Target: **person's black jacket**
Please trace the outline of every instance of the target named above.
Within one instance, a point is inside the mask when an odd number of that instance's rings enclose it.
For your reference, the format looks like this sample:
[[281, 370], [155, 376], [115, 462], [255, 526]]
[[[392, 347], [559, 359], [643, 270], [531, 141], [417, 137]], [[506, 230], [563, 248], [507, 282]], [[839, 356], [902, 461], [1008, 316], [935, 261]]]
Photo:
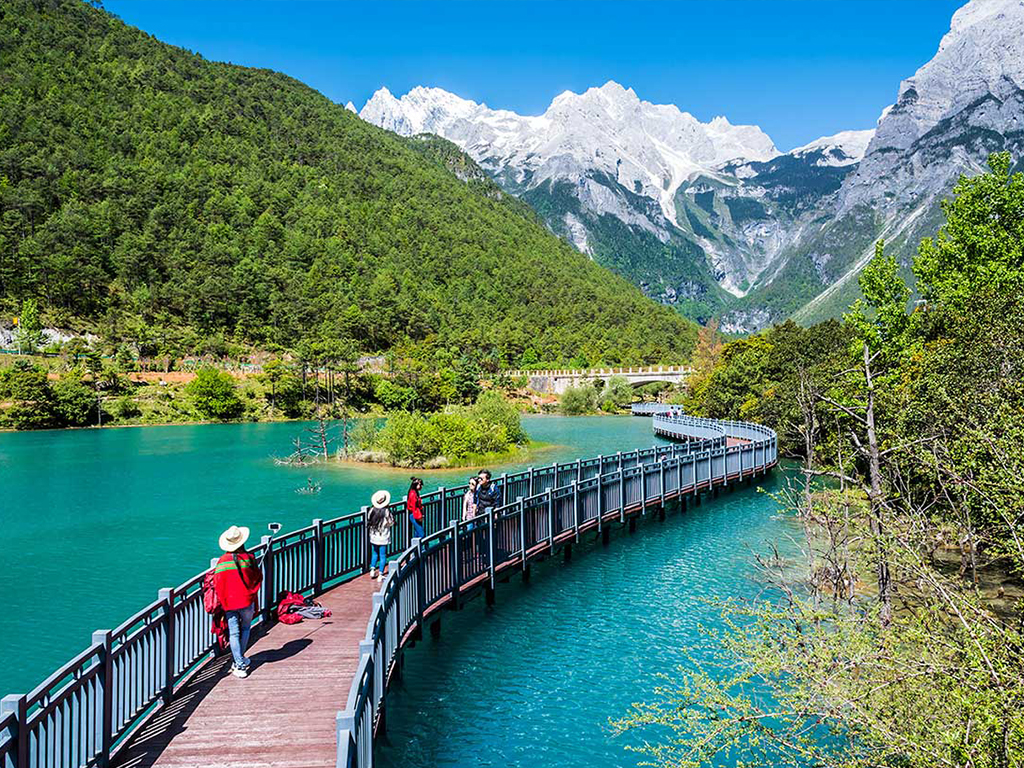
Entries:
[[478, 509], [489, 507], [498, 507], [501, 503], [501, 490], [492, 482], [485, 487], [478, 487], [476, 494], [476, 502]]

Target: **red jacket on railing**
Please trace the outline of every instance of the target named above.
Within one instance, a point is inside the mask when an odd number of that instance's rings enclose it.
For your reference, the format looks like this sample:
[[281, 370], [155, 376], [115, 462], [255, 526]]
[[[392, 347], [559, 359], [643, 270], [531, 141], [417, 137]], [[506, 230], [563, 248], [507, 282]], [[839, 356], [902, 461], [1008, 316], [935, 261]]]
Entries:
[[252, 554], [242, 549], [233, 553], [224, 553], [217, 562], [214, 571], [214, 588], [221, 606], [227, 611], [244, 609], [253, 604], [262, 580], [262, 574]]
[[420, 495], [415, 488], [410, 488], [407, 497], [407, 511], [411, 513], [414, 519], [418, 522], [422, 523], [424, 516], [424, 509]]

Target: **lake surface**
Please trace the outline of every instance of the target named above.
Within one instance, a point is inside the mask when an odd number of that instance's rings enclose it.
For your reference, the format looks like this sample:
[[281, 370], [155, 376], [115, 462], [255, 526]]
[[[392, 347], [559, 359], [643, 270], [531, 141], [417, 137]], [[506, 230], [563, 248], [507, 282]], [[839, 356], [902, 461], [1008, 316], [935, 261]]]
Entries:
[[[596, 542], [578, 547], [569, 565], [557, 558], [533, 567], [532, 582], [500, 585], [495, 609], [476, 599], [459, 613], [445, 614], [442, 638], [421, 643], [407, 655], [406, 675], [389, 706], [389, 737], [377, 750], [383, 766], [634, 766], [638, 756], [623, 751], [627, 738], [611, 739], [607, 720], [624, 714], [631, 702], [649, 699], [661, 673], [670, 671], [701, 643], [697, 624], [717, 625], [717, 611], [705, 600], [753, 593], [750, 549], [785, 534], [791, 523], [776, 516], [776, 503], [755, 487], [724, 493], [663, 522], [642, 519], [635, 534], [617, 533], [606, 548]], [[201, 570], [216, 555], [218, 534], [231, 523], [250, 526], [255, 542], [273, 520], [289, 530], [358, 510], [378, 487], [403, 495], [410, 472], [368, 466], [278, 467], [271, 455], [286, 455], [302, 424], [278, 423], [186, 426], [0, 434], [0, 527], [3, 531], [0, 588], [0, 694], [27, 691], [85, 646], [95, 628], [111, 628], [156, 598], [158, 588], [177, 585]], [[649, 420], [636, 417], [524, 417], [530, 437], [554, 446], [534, 456], [535, 465], [655, 445]], [[424, 474], [427, 487], [464, 481], [470, 469]], [[295, 494], [309, 476], [323, 484], [319, 496]], [[338, 691], [340, 708], [348, 691]]]
[[[336, 465], [303, 469], [275, 466], [271, 455], [287, 455], [302, 424], [271, 423], [0, 433], [0, 660], [0, 694], [29, 691], [56, 667], [87, 646], [93, 629], [114, 627], [156, 598], [158, 588], [178, 585], [204, 568], [217, 553], [217, 535], [232, 523], [251, 527], [256, 542], [273, 521], [292, 531], [318, 517], [327, 519], [358, 510], [380, 486], [401, 497], [407, 488], [409, 472], [373, 467]], [[649, 420], [629, 417], [577, 417], [536, 416], [523, 418], [531, 438], [556, 446], [535, 456], [536, 465], [653, 445], [661, 440], [652, 437]], [[464, 480], [470, 469], [423, 474], [428, 487]], [[294, 493], [310, 476], [322, 483], [323, 491], [314, 497]]]
[[[781, 539], [782, 551], [793, 522], [777, 516], [776, 502], [754, 487], [728, 492], [660, 522], [652, 518], [641, 520], [635, 534], [619, 532], [605, 548], [598, 542], [577, 549], [568, 565], [557, 556], [534, 568], [529, 584], [516, 577], [498, 589], [496, 607], [488, 609], [479, 599], [457, 613], [443, 613], [442, 635], [438, 641], [428, 638], [407, 653], [404, 675], [388, 705], [388, 737], [377, 749], [377, 764], [386, 768], [415, 765], [453, 767], [500, 766], [617, 768], [637, 765], [642, 757], [625, 750], [626, 744], [640, 744], [639, 736], [612, 737], [608, 719], [623, 717], [633, 702], [651, 701], [659, 676], [687, 663], [686, 652], [705, 658], [706, 641], [697, 626], [721, 627], [717, 610], [708, 600], [756, 594], [751, 550], [763, 551], [766, 539]], [[775, 489], [782, 473], [761, 482], [766, 489]]]

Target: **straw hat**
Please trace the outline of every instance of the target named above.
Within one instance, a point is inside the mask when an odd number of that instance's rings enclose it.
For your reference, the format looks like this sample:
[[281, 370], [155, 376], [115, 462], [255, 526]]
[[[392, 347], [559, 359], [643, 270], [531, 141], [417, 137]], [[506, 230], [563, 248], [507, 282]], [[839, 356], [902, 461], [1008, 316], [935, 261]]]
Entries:
[[244, 526], [240, 527], [234, 525], [220, 535], [219, 540], [219, 546], [226, 552], [234, 552], [243, 546], [248, 538], [250, 533], [250, 529]]
[[389, 492], [385, 490], [379, 490], [372, 495], [372, 504], [377, 507], [385, 507], [389, 505], [391, 501], [391, 496]]

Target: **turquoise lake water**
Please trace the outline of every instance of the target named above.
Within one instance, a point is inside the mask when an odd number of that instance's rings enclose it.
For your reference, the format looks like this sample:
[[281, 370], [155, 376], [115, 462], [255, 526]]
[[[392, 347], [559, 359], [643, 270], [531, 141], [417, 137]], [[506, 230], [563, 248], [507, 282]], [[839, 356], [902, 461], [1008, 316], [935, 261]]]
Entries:
[[[390, 717], [390, 739], [378, 750], [385, 765], [633, 765], [637, 762], [606, 731], [606, 721], [652, 690], [657, 672], [669, 671], [696, 641], [697, 622], [714, 623], [715, 612], [703, 598], [747, 594], [754, 588], [748, 547], [786, 532], [771, 499], [752, 488], [724, 494], [664, 523], [642, 521], [636, 535], [617, 534], [608, 547], [582, 547], [568, 566], [552, 561], [535, 566], [532, 583], [502, 585], [493, 611], [476, 600], [458, 614], [446, 614], [442, 640], [423, 642], [409, 653], [405, 681], [398, 689]], [[408, 471], [356, 466], [332, 466], [297, 469], [275, 466], [271, 455], [286, 455], [301, 424], [279, 423], [187, 426], [0, 434], [0, 525], [4, 533], [0, 591], [0, 694], [29, 691], [57, 666], [88, 645], [92, 630], [113, 627], [156, 598], [158, 588], [177, 585], [201, 570], [216, 553], [217, 535], [231, 523], [250, 526], [255, 541], [273, 520], [290, 529], [357, 510], [379, 486], [401, 496], [408, 485]], [[523, 418], [531, 438], [555, 445], [534, 458], [535, 465], [654, 445], [649, 420], [626, 417], [543, 417]], [[427, 487], [462, 481], [470, 470], [424, 473]], [[309, 475], [323, 484], [319, 496], [295, 494]]]
[[[612, 737], [608, 720], [624, 716], [633, 702], [650, 701], [660, 673], [669, 673], [687, 662], [686, 651], [703, 658], [707, 641], [697, 626], [721, 627], [717, 611], [708, 600], [756, 594], [751, 550], [763, 551], [766, 540], [784, 539], [792, 523], [777, 516], [776, 502], [753, 487], [723, 494], [660, 522], [652, 518], [640, 521], [636, 533], [619, 532], [605, 548], [598, 542], [577, 549], [567, 565], [558, 556], [534, 567], [528, 584], [517, 577], [499, 588], [494, 609], [477, 599], [458, 613], [444, 613], [440, 640], [428, 638], [407, 653], [404, 677], [389, 700], [387, 737], [377, 749], [378, 765], [388, 768], [403, 766], [500, 766], [616, 768], [637, 765], [642, 758], [624, 747], [640, 743], [637, 736]], [[761, 483], [765, 489], [776, 489], [779, 478], [770, 476]]]

